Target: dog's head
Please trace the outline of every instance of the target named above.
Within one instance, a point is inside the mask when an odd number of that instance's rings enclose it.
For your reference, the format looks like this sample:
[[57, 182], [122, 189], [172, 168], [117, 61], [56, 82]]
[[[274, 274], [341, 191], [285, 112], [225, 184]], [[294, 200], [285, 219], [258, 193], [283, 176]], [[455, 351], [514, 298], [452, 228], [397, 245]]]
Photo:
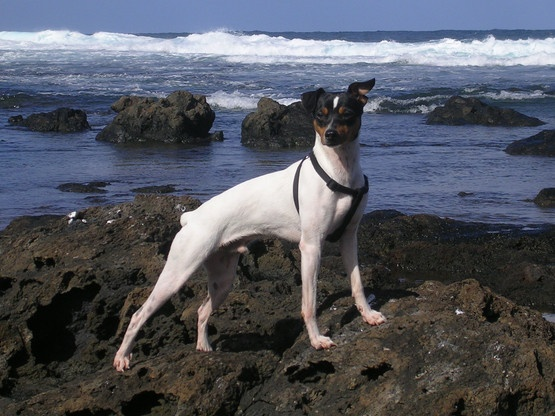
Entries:
[[361, 124], [361, 117], [364, 106], [369, 99], [365, 95], [375, 86], [375, 79], [364, 82], [356, 82], [351, 84], [348, 88], [347, 92], [337, 93], [327, 92], [321, 88], [315, 91], [302, 94], [301, 100], [304, 107], [313, 117], [313, 122], [314, 128], [320, 138], [322, 144], [333, 147], [341, 145], [355, 140], [358, 136]]

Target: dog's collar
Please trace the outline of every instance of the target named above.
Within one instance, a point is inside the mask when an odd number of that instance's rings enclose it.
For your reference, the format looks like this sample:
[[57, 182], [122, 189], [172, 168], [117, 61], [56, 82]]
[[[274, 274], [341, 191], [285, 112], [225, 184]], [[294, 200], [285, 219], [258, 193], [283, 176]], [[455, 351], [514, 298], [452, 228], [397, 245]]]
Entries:
[[365, 181], [365, 185], [358, 189], [353, 189], [342, 185], [337, 182], [328, 175], [321, 166], [318, 161], [313, 151], [312, 150], [308, 156], [310, 159], [314, 168], [318, 174], [326, 184], [329, 189], [333, 191], [343, 193], [352, 196], [356, 198], [359, 194], [363, 195], [368, 192], [369, 188], [368, 182], [368, 178], [364, 175]]
[[298, 213], [299, 211], [299, 195], [298, 197], [300, 173], [302, 165], [306, 159], [310, 159], [315, 170], [325, 183], [330, 190], [352, 196], [353, 198], [351, 205], [341, 225], [332, 233], [326, 237], [326, 241], [334, 242], [338, 241], [341, 237], [352, 219], [358, 208], [363, 197], [369, 190], [368, 178], [364, 174], [365, 183], [363, 187], [356, 189], [349, 188], [340, 184], [328, 175], [320, 165], [313, 151], [311, 151], [299, 164], [294, 178], [293, 189], [293, 199]]

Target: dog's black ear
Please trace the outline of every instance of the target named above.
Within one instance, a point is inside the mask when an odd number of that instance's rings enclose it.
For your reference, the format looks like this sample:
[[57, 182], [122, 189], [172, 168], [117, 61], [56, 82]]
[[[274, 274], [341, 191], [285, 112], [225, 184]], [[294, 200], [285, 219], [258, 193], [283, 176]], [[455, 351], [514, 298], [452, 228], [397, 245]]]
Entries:
[[365, 82], [355, 82], [351, 84], [348, 88], [348, 93], [353, 95], [364, 105], [367, 103], [368, 99], [365, 95], [375, 86], [375, 79], [372, 79]]
[[303, 93], [301, 96], [301, 101], [303, 106], [310, 114], [314, 114], [317, 104], [319, 97], [326, 91], [320, 87], [318, 90], [310, 92]]

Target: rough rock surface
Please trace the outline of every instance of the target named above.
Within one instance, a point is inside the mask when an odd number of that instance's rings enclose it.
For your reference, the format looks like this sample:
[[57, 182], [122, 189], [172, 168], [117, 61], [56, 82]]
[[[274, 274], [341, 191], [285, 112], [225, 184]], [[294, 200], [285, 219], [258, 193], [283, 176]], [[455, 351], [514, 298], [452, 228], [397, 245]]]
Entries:
[[45, 113], [40, 113], [32, 114], [26, 118], [20, 115], [11, 117], [8, 120], [10, 124], [18, 126], [26, 127], [33, 131], [42, 132], [49, 132], [72, 133], [90, 129], [86, 113], [82, 110], [66, 108], [60, 108], [53, 111]]
[[118, 113], [114, 120], [97, 135], [96, 140], [118, 143], [141, 142], [150, 142], [196, 144], [203, 144], [213, 140], [223, 140], [223, 132], [209, 133], [216, 116], [203, 95], [194, 95], [186, 91], [176, 91], [166, 98], [160, 99], [149, 97], [127, 96], [122, 97], [112, 105], [112, 109]]
[[539, 206], [545, 208], [555, 208], [555, 188], [543, 188], [534, 199], [534, 203]]
[[490, 106], [475, 98], [465, 98], [458, 96], [453, 96], [446, 102], [445, 106], [436, 108], [427, 116], [427, 124], [435, 124], [458, 125], [475, 124], [489, 126], [509, 126], [513, 127], [534, 126], [538, 126], [546, 123], [536, 118], [524, 115], [514, 110]]
[[281, 104], [269, 98], [261, 98], [258, 103], [256, 111], [247, 115], [242, 123], [241, 135], [242, 135], [241, 141], [243, 145], [250, 147], [263, 148], [277, 148], [308, 147], [313, 146], [315, 137], [314, 131], [312, 127], [312, 117], [305, 111], [300, 102], [296, 102], [287, 106]]
[[522, 155], [555, 156], [555, 130], [543, 130], [542, 132], [525, 139], [515, 141], [507, 146], [505, 152], [512, 155]]
[[111, 361], [131, 315], [145, 299], [162, 268], [182, 210], [196, 208], [200, 203], [187, 197], [139, 195], [133, 203], [85, 209], [69, 221], [67, 217], [22, 217], [12, 222], [0, 235], [0, 408], [5, 415], [127, 415], [150, 414], [217, 415], [409, 414], [414, 415], [555, 415], [555, 328], [527, 305], [554, 308], [555, 226], [529, 232], [518, 228], [456, 222], [426, 215], [406, 216], [394, 211], [376, 212], [365, 217], [360, 230], [361, 267], [368, 294], [375, 295], [375, 306], [390, 319], [379, 328], [365, 326], [352, 303], [348, 282], [343, 273], [336, 244], [324, 247], [318, 294], [320, 327], [328, 330], [338, 346], [330, 351], [312, 350], [300, 317], [299, 252], [294, 245], [277, 240], [264, 240], [250, 245], [250, 253], [241, 259], [234, 289], [225, 303], [211, 318], [210, 336], [216, 351], [210, 354], [195, 352], [196, 312], [206, 293], [202, 270], [145, 325], [135, 350], [132, 369], [122, 375], [111, 368]]

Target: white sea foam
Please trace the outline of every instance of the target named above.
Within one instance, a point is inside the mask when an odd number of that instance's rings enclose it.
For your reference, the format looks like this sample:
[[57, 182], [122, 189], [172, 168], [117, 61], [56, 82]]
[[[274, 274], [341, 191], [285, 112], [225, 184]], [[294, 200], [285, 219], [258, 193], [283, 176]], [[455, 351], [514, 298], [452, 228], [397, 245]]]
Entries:
[[220, 90], [215, 92], [208, 97], [207, 96], [207, 100], [211, 106], [222, 108], [231, 109], [235, 109], [239, 110], [244, 109], [255, 109], [260, 98], [253, 95], [247, 95], [238, 91], [237, 90], [231, 93], [225, 92]]
[[[445, 101], [446, 97], [435, 96], [433, 97], [424, 97], [408, 99], [402, 99], [385, 96], [374, 96], [369, 100], [364, 109], [365, 112], [372, 113], [391, 113], [414, 114], [426, 114], [430, 112], [438, 106], [437, 102]], [[299, 98], [291, 97], [274, 97], [263, 94], [246, 94], [236, 90], [230, 93], [221, 90], [213, 93], [207, 96], [207, 100], [212, 107], [221, 109], [234, 110], [255, 110], [259, 100], [263, 97], [271, 98], [283, 105], [289, 105], [300, 100]]]
[[341, 40], [320, 40], [289, 38], [264, 34], [248, 34], [220, 31], [164, 38], [126, 34], [100, 32], [90, 35], [69, 31], [56, 31], [48, 30], [39, 32], [0, 32], [0, 51], [24, 50], [28, 51], [41, 50], [100, 51], [135, 53], [153, 53], [204, 56], [218, 56], [231, 62], [244, 63], [324, 63], [333, 64], [356, 63], [384, 64], [401, 63], [413, 65], [452, 66], [474, 66], [555, 65], [555, 38], [535, 39], [502, 40], [489, 36], [481, 40], [460, 40], [448, 38], [428, 41], [407, 43], [387, 40], [376, 42], [356, 42]]
[[439, 104], [437, 104], [444, 101], [449, 97], [441, 96], [427, 96], [412, 98], [397, 98], [386, 96], [377, 96], [371, 98], [365, 106], [365, 112], [378, 113], [392, 113], [415, 114], [426, 114], [434, 110]]
[[[246, 94], [236, 90], [230, 93], [220, 90], [208, 95], [207, 100], [211, 106], [234, 110], [251, 110], [256, 109], [259, 100], [263, 97], [267, 97], [269, 95], [255, 94]], [[287, 105], [300, 100], [297, 98], [284, 98], [273, 97], [269, 97], [283, 105]]]
[[[450, 95], [436, 95], [416, 97], [395, 97], [384, 95], [375, 95], [370, 98], [364, 109], [365, 112], [372, 113], [411, 114], [427, 114], [446, 101]], [[259, 100], [263, 97], [271, 98], [283, 105], [289, 105], [299, 100], [299, 97], [279, 97], [262, 93], [247, 93], [236, 90], [229, 92], [221, 90], [207, 95], [207, 100], [211, 106], [222, 109], [233, 110], [255, 110]], [[519, 92], [502, 91], [498, 93], [477, 93], [478, 96], [495, 100], [519, 100], [549, 98], [548, 95], [539, 91], [523, 92]], [[164, 94], [159, 94], [149, 93], [149, 95], [162, 96]]]

